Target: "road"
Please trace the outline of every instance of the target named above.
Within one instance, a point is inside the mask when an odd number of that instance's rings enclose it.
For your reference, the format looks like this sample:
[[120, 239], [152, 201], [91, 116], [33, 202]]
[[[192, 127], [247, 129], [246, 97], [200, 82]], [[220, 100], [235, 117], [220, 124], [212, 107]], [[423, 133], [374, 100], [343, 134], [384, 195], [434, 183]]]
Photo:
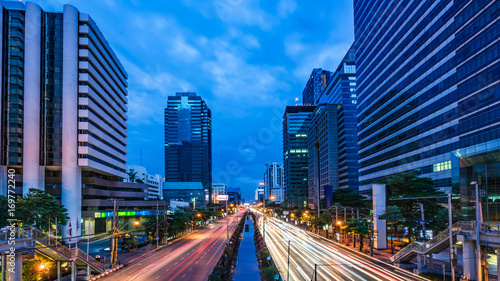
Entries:
[[[393, 266], [366, 255], [342, 246], [330, 240], [274, 218], [266, 217], [266, 234], [265, 238], [267, 246], [284, 280], [287, 278], [288, 244], [290, 240], [290, 276], [289, 280], [313, 280], [315, 264], [318, 264], [317, 271], [317, 280], [379, 280], [384, 281], [403, 280], [407, 281], [414, 280], [427, 280], [402, 269]], [[258, 222], [262, 231], [262, 216], [261, 215]]]
[[[227, 242], [226, 237], [226, 220], [220, 220], [204, 229], [195, 232], [185, 236], [173, 242], [167, 247], [152, 253], [148, 256], [100, 280], [139, 281], [158, 281], [167, 280], [171, 281], [178, 280], [186, 281], [197, 280], [208, 280], [208, 277], [217, 263]], [[231, 215], [229, 221], [230, 237], [238, 221], [236, 215]], [[244, 213], [240, 212], [239, 218]]]

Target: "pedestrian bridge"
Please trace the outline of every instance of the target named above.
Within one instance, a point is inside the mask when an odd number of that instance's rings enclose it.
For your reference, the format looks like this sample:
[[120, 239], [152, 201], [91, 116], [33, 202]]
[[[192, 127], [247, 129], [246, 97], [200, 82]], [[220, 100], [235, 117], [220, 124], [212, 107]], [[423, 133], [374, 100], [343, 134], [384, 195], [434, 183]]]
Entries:
[[[22, 254], [35, 251], [37, 253], [56, 261], [58, 266], [58, 273], [60, 273], [61, 262], [69, 262], [72, 266], [72, 281], [76, 278], [78, 268], [85, 268], [87, 275], [93, 274], [99, 274], [105, 272], [105, 265], [88, 255], [76, 246], [71, 249], [60, 243], [54, 238], [34, 227], [27, 228], [16, 228], [12, 230], [0, 231], [0, 252], [2, 255], [2, 275], [5, 268], [9, 268], [6, 263], [8, 255], [13, 255], [11, 252], [11, 247], [15, 248], [14, 254], [16, 255], [16, 267], [22, 267]], [[17, 278], [20, 276], [16, 276], [13, 280], [22, 280]], [[19, 269], [18, 273], [22, 272]]]

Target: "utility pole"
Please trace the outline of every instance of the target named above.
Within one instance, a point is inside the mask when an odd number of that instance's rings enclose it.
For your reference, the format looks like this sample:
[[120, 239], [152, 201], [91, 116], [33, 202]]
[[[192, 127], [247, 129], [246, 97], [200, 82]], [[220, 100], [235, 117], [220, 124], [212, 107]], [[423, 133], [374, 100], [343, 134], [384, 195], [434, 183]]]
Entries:
[[370, 238], [370, 254], [373, 258], [374, 238], [374, 226], [373, 221], [371, 225]]
[[[344, 231], [344, 244], [347, 245], [347, 234], [345, 228]], [[345, 225], [347, 221], [346, 219], [347, 217], [346, 218], [347, 211], [346, 213], [346, 209], [344, 206], [344, 223]]]
[[453, 262], [454, 258], [454, 254], [453, 235], [453, 230], [452, 211], [452, 195], [450, 192], [448, 195], [448, 203], [449, 229], [449, 240], [450, 246], [449, 250], [450, 254], [450, 262], [451, 274], [452, 280], [455, 280], [455, 271]]
[[290, 242], [291, 242], [289, 239], [288, 244], [288, 258], [287, 265], [288, 263], [287, 272], [287, 281], [289, 281], [289, 277], [290, 265]]
[[159, 219], [158, 200], [155, 202], [157, 203], [156, 206], [156, 246], [158, 249], [159, 243]]
[[263, 202], [263, 240], [265, 244], [265, 223], [266, 215], [265, 217], [266, 213], [265, 204], [266, 199], [264, 197]]
[[111, 264], [112, 268], [115, 268], [117, 264], [117, 241], [118, 243], [117, 235], [118, 231], [117, 229], [118, 213], [117, 215], [118, 208], [117, 203], [117, 199], [113, 199], [113, 223], [112, 221], [113, 227], [112, 243], [111, 256]]
[[227, 246], [229, 246], [229, 220], [228, 203], [228, 196], [226, 192], [227, 197], [226, 198], [226, 224], [227, 240]]
[[482, 259], [480, 243], [480, 215], [481, 217], [480, 211], [479, 194], [478, 183], [475, 181], [473, 181], [469, 184], [474, 185], [475, 185], [476, 207], [476, 247], [477, 269], [477, 281], [482, 281], [482, 267], [481, 263]]

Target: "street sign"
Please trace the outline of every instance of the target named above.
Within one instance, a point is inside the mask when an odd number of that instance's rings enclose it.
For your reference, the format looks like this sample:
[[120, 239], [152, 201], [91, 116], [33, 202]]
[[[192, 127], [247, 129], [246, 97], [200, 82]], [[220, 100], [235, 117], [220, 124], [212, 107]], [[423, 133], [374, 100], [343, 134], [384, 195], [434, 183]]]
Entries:
[[228, 195], [217, 195], [217, 200], [220, 201], [227, 201], [228, 199]]

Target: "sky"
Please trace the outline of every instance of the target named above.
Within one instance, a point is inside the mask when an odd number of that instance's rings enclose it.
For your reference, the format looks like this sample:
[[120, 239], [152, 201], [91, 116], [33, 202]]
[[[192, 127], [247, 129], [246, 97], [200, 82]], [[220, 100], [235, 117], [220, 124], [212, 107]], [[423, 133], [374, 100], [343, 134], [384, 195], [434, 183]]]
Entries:
[[169, 95], [184, 91], [194, 91], [205, 100], [212, 111], [212, 142], [213, 182], [241, 188], [243, 198], [253, 203], [256, 186], [263, 181], [264, 165], [269, 162], [282, 162], [282, 116], [286, 105], [296, 105], [295, 98], [301, 98], [302, 91], [313, 68], [335, 70], [354, 39], [352, 0], [309, 1], [287, 0], [266, 1], [250, 0], [215, 0], [211, 1], [191, 0], [34, 0], [44, 11], [61, 12], [64, 4], [72, 4], [82, 13], [88, 13], [95, 21], [128, 73], [129, 110], [128, 115], [128, 165], [144, 165], [150, 174], [164, 174], [164, 110]]

